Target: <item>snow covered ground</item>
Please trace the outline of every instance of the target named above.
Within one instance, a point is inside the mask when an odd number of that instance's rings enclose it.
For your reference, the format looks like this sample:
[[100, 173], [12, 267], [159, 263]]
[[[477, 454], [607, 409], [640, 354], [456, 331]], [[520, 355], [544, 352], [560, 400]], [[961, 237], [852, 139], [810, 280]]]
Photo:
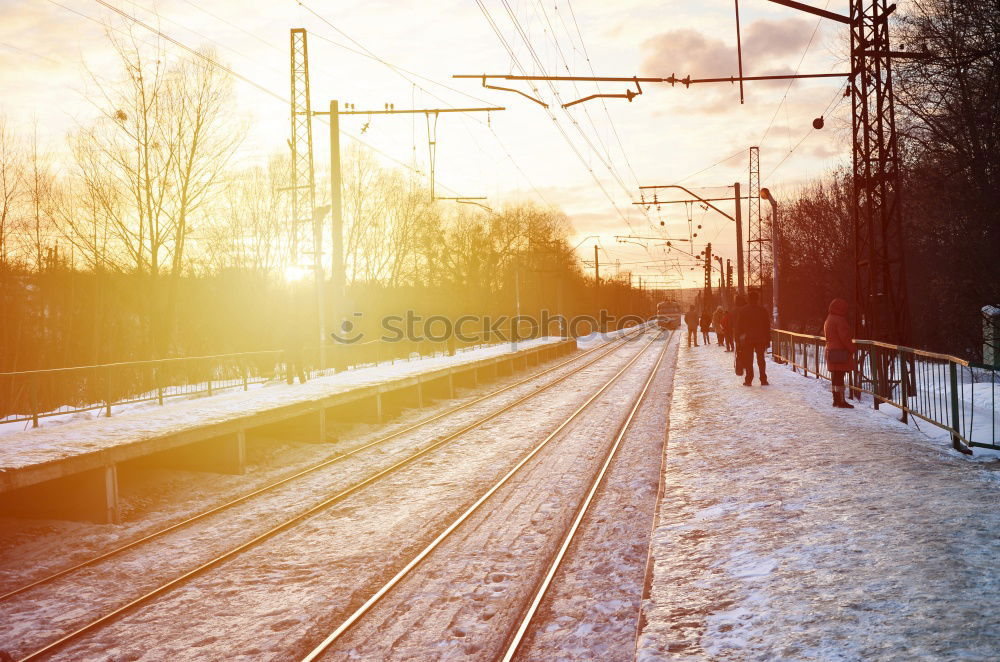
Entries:
[[770, 387], [744, 388], [731, 369], [731, 355], [713, 347], [682, 348], [677, 365], [664, 479], [665, 491], [653, 539], [654, 570], [651, 597], [644, 606], [647, 622], [638, 644], [638, 660], [997, 660], [1000, 638], [995, 616], [1000, 604], [1000, 570], [995, 557], [1000, 518], [1000, 464], [989, 458], [971, 462], [947, 446], [868, 407], [848, 411], [830, 408], [829, 382], [806, 378], [769, 363]]
[[[428, 536], [526, 451], [548, 429], [639, 349], [639, 343], [631, 343], [546, 395], [487, 424], [297, 527], [132, 613], [126, 620], [100, 631], [60, 653], [57, 659], [281, 659], [292, 659], [322, 633], [393, 566], [424, 544]], [[393, 461], [414, 447], [436, 439], [477, 415], [470, 410], [397, 440], [390, 445], [315, 476], [217, 520], [179, 532], [152, 549], [136, 550], [59, 585], [38, 589], [0, 606], [0, 647], [20, 654], [93, 616], [194, 565], [292, 511], [296, 511]], [[538, 387], [536, 383], [517, 388], [520, 396]], [[492, 400], [475, 407], [493, 410], [500, 403]]]
[[[478, 511], [326, 652], [322, 660], [497, 660], [567, 528], [622, 421], [664, 346], [655, 342], [626, 373]], [[644, 549], [636, 550], [633, 536], [613, 536], [614, 522], [605, 522], [602, 548], [591, 554], [573, 549], [565, 572], [558, 579], [566, 590], [561, 597], [585, 596], [566, 621], [545, 610], [536, 626], [547, 630], [547, 636], [527, 642], [529, 647], [519, 659], [586, 659], [617, 660], [623, 656], [599, 654], [603, 634], [625, 632], [628, 660], [633, 650], [635, 624], [621, 628], [629, 616], [629, 596], [621, 596], [621, 578], [633, 574], [633, 595], [640, 595], [645, 560]], [[625, 484], [602, 504], [605, 515], [625, 512], [621, 528], [627, 528], [627, 509], [639, 499]], [[586, 393], [598, 390], [601, 380], [583, 381], [575, 387]], [[619, 481], [640, 471], [634, 466], [615, 476]], [[646, 486], [646, 496], [655, 497], [656, 484]], [[594, 538], [580, 538], [581, 547], [594, 545]], [[536, 427], [533, 443], [540, 441], [545, 431]], [[600, 592], [602, 575], [608, 592]], [[591, 526], [586, 533], [599, 533]]]
[[[277, 381], [247, 392], [238, 391], [180, 401], [171, 401], [162, 406], [152, 403], [131, 405], [110, 418], [95, 419], [88, 413], [43, 419], [43, 424], [38, 429], [14, 430], [8, 425], [8, 431], [0, 437], [0, 471], [18, 468], [142, 440], [190, 426], [218, 423], [264, 409], [317, 400], [336, 393], [455, 365], [459, 365], [511, 352], [510, 344], [502, 344], [459, 353], [454, 356], [440, 356], [350, 370], [310, 380], [305, 384], [290, 385]], [[556, 337], [546, 337], [518, 343], [518, 350], [562, 340]]]

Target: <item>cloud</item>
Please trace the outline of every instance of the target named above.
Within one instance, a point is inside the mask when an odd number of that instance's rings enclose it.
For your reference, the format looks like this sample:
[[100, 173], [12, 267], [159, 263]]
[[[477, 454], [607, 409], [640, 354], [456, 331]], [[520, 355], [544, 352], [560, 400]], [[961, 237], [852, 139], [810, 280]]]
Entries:
[[720, 39], [707, 37], [700, 32], [690, 29], [670, 30], [650, 38], [642, 43], [641, 50], [646, 54], [641, 66], [642, 75], [665, 77], [673, 72], [682, 77], [692, 72], [709, 72], [713, 73], [695, 73], [694, 76], [713, 75], [728, 71], [735, 62], [735, 49], [729, 47]]
[[743, 52], [745, 65], [749, 59], [777, 57], [781, 58], [791, 55], [800, 55], [805, 48], [812, 33], [812, 24], [807, 19], [795, 19], [791, 18], [782, 20], [759, 20], [750, 24], [743, 37]]
[[[734, 75], [737, 71], [737, 55], [736, 48], [722, 40], [691, 29], [670, 30], [645, 40], [640, 46], [644, 56], [640, 69], [644, 75], [663, 76], [674, 73], [682, 77], [689, 74], [696, 78]], [[751, 23], [746, 30], [742, 41], [744, 65], [744, 72], [750, 74], [768, 67], [786, 67], [790, 64], [789, 60], [802, 52], [808, 42], [812, 24], [803, 19], [786, 19], [781, 21], [759, 20]]]

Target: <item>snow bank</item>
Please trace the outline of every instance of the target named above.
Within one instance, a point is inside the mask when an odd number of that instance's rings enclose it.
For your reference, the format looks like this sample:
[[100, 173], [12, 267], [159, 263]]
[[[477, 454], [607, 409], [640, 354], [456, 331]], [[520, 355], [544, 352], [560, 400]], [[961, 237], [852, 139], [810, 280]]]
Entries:
[[647, 623], [639, 639], [637, 660], [694, 659], [768, 660], [773, 659], [939, 659], [994, 660], [1000, 647], [1000, 631], [986, 615], [1000, 607], [1000, 574], [993, 558], [999, 526], [997, 462], [968, 462], [955, 451], [870, 408], [839, 410], [830, 407], [829, 382], [807, 378], [771, 363], [768, 367], [772, 386], [745, 388], [731, 371], [730, 355], [714, 347], [680, 348], [664, 476], [665, 492], [653, 538], [654, 573], [650, 598], [644, 606]]
[[[577, 348], [584, 349], [612, 340], [632, 331], [637, 327], [627, 327], [629, 328], [619, 329], [614, 331], [602, 332], [593, 332], [585, 336], [577, 337]], [[653, 323], [647, 322], [643, 326], [649, 326]]]

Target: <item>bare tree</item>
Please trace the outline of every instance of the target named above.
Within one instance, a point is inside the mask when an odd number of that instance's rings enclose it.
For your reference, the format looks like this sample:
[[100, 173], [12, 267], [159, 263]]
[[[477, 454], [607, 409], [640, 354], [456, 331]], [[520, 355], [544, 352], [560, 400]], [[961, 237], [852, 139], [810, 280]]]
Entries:
[[273, 159], [268, 168], [255, 167], [233, 174], [200, 235], [204, 237], [204, 260], [215, 269], [232, 268], [240, 271], [266, 274], [280, 272], [288, 262], [287, 209], [287, 194], [279, 191], [281, 184], [275, 179], [287, 165], [287, 160]]
[[48, 212], [54, 189], [54, 178], [48, 153], [40, 149], [38, 138], [37, 124], [33, 128], [27, 167], [25, 173], [26, 191], [30, 205], [28, 222], [26, 224], [25, 241], [32, 264], [36, 271], [41, 271], [45, 265], [46, 250], [53, 245], [55, 227]]
[[235, 118], [231, 80], [204, 58], [185, 59], [172, 65], [160, 42], [152, 51], [142, 48], [135, 36], [117, 37], [107, 32], [121, 66], [120, 78], [108, 81], [92, 73], [94, 104], [101, 115], [94, 123], [79, 130], [73, 139], [76, 163], [92, 220], [68, 223], [75, 244], [87, 246], [92, 255], [101, 240], [89, 229], [106, 226], [109, 232], [109, 258], [123, 270], [147, 276], [150, 290], [146, 315], [149, 347], [161, 355], [169, 350], [173, 330], [179, 279], [186, 265], [186, 249], [193, 219], [210, 200], [241, 140], [244, 130]]
[[0, 116], [0, 269], [7, 267], [12, 245], [13, 237], [18, 231], [20, 223], [18, 213], [19, 205], [25, 193], [24, 186], [24, 156], [22, 148], [4, 116]]

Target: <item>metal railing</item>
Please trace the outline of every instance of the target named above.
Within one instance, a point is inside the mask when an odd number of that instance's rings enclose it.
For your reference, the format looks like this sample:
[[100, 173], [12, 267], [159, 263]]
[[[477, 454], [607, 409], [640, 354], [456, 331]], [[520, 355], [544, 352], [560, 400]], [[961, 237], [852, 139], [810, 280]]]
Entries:
[[[858, 399], [862, 393], [871, 395], [875, 409], [884, 403], [901, 409], [903, 423], [911, 416], [928, 423], [948, 433], [955, 448], [966, 453], [971, 446], [1000, 450], [1000, 412], [997, 408], [1000, 383], [997, 367], [967, 361], [953, 356], [868, 340], [856, 340], [856, 368], [849, 376], [848, 388]], [[772, 333], [772, 354], [775, 361], [788, 363], [793, 370], [824, 379], [832, 378], [826, 367], [825, 337], [774, 329]]]
[[[169, 398], [201, 396], [238, 388], [247, 391], [251, 385], [287, 378], [289, 368], [284, 350], [261, 351], [194, 357], [187, 357], [0, 373], [0, 424], [26, 422], [38, 428], [40, 418], [94, 411], [111, 417], [113, 408], [131, 404], [155, 402], [161, 405]], [[495, 344], [480, 336], [475, 341], [433, 340], [389, 342], [377, 340], [349, 345], [331, 345], [327, 347], [327, 368], [339, 371], [367, 366], [441, 355], [449, 355]], [[304, 371], [312, 376], [319, 369], [318, 346], [303, 348], [301, 360]]]

